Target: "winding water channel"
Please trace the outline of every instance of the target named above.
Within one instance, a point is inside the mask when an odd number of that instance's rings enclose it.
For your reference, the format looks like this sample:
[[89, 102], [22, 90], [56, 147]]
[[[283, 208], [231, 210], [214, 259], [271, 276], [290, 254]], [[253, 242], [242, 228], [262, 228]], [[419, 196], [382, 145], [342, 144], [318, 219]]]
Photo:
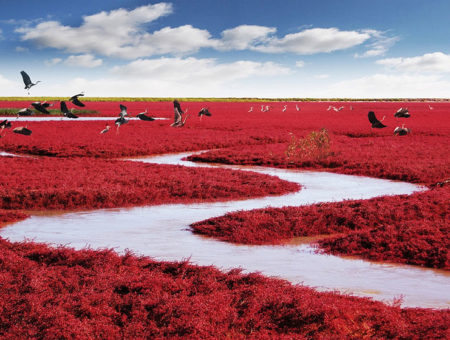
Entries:
[[189, 258], [192, 264], [213, 265], [224, 270], [239, 267], [246, 272], [258, 271], [265, 275], [283, 278], [295, 283], [300, 283], [322, 291], [335, 290], [345, 293], [368, 297], [390, 303], [395, 298], [403, 297], [402, 306], [444, 308], [450, 308], [450, 276], [448, 272], [403, 265], [383, 264], [360, 260], [320, 254], [308, 244], [297, 244], [278, 246], [255, 246], [237, 245], [195, 235], [187, 229], [191, 223], [239, 210], [245, 210], [269, 207], [298, 206], [321, 202], [341, 201], [347, 199], [367, 199], [375, 196], [407, 194], [426, 189], [412, 184], [358, 176], [343, 175], [331, 173], [244, 166], [230, 166], [192, 163], [181, 159], [192, 153], [173, 154], [135, 159], [132, 160], [151, 163], [230, 168], [273, 175], [302, 185], [302, 191], [285, 195], [225, 202], [186, 204], [173, 204], [123, 209], [107, 209], [83, 212], [34, 215], [25, 220], [0, 229], [0, 236], [13, 241], [31, 240], [81, 249], [85, 247], [98, 248], [114, 248], [118, 253], [128, 249], [139, 255], [147, 255], [159, 260], [175, 261]]

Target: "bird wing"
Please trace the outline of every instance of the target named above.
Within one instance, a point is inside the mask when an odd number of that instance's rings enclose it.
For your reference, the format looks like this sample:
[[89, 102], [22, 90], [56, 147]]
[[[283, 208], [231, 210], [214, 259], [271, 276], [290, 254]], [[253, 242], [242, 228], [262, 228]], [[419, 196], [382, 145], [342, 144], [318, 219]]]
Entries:
[[86, 105], [80, 101], [76, 96], [72, 97], [71, 97], [70, 101], [75, 105], [82, 107], [83, 107]]
[[122, 117], [125, 117], [123, 116], [127, 115], [127, 107], [121, 104], [120, 103], [120, 107], [121, 111], [119, 115]]
[[60, 104], [60, 109], [63, 114], [67, 115], [70, 111], [69, 111], [67, 106], [65, 102], [66, 101], [61, 101]]
[[31, 104], [36, 110], [46, 114], [50, 114], [50, 112], [45, 109], [39, 102], [36, 102]]
[[71, 101], [75, 99], [78, 99], [76, 98], [80, 96], [84, 96], [84, 94], [83, 93], [78, 93], [80, 94], [77, 94], [73, 96], [69, 99]]
[[24, 71], [19, 72], [21, 73], [23, 81], [25, 85], [28, 85], [32, 83], [30, 78], [28, 74]]
[[369, 111], [368, 116], [368, 120], [369, 118], [370, 123], [374, 124], [379, 123], [381, 123], [376, 117], [374, 112], [373, 111]]

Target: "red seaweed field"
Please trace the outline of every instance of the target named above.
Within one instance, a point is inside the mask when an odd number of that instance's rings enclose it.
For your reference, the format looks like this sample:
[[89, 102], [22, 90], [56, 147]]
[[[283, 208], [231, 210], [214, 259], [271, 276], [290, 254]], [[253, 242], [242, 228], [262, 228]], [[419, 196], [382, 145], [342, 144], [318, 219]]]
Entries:
[[[189, 157], [193, 161], [324, 171], [412, 182], [426, 186], [427, 190], [409, 195], [377, 197], [369, 200], [357, 200], [298, 207], [270, 208], [232, 213], [191, 225], [192, 232], [230, 242], [244, 244], [282, 244], [298, 237], [312, 237], [319, 252], [450, 270], [450, 102], [405, 102], [301, 102], [265, 101], [243, 102], [180, 102], [189, 114], [185, 126], [173, 129], [173, 106], [171, 101], [123, 103], [132, 117], [147, 109], [148, 115], [164, 119], [152, 121], [131, 120], [117, 131], [113, 120], [119, 113], [119, 102], [86, 101], [86, 109], [98, 111], [98, 116], [111, 117], [109, 132], [101, 134], [107, 122], [73, 120], [25, 121], [10, 116], [12, 127], [1, 130], [0, 151], [31, 157], [0, 156], [0, 226], [27, 218], [33, 211], [90, 209], [237, 199], [275, 195], [301, 190], [298, 185], [255, 172], [139, 163], [124, 158], [168, 153], [209, 150]], [[119, 255], [112, 250], [75, 250], [28, 242], [12, 243], [0, 237], [0, 338], [85, 338], [234, 338], [320, 339], [351, 338], [444, 339], [449, 337], [450, 311], [418, 308], [401, 308], [399, 303], [388, 304], [331, 292], [327, 293], [258, 274], [244, 274], [237, 270], [222, 272], [212, 267], [195, 266], [187, 262], [160, 262], [133, 254]], [[366, 114], [372, 110], [387, 127], [383, 129], [372, 129]], [[0, 108], [20, 108], [28, 106], [29, 102], [0, 101]], [[403, 124], [412, 130], [406, 137], [393, 135], [394, 128]], [[401, 107], [408, 107], [411, 118], [395, 118], [394, 113]], [[26, 125], [33, 133], [29, 136], [13, 133], [11, 129]], [[213, 116], [198, 117], [201, 107], [208, 107]], [[337, 112], [331, 106], [344, 107]]]

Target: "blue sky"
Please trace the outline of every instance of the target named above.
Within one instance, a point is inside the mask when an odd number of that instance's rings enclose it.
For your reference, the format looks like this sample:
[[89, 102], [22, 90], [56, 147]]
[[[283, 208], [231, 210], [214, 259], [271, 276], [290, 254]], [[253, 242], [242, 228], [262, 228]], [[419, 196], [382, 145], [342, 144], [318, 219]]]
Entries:
[[161, 2], [111, 0], [107, 1], [66, 1], [0, 0], [0, 96], [26, 96], [19, 72], [25, 69], [34, 81], [43, 81], [29, 91], [34, 96], [66, 96], [83, 91], [89, 96], [210, 97], [423, 97], [450, 97], [450, 24], [448, 20], [450, 0], [374, 0], [279, 1], [257, 0], [181, 0]]

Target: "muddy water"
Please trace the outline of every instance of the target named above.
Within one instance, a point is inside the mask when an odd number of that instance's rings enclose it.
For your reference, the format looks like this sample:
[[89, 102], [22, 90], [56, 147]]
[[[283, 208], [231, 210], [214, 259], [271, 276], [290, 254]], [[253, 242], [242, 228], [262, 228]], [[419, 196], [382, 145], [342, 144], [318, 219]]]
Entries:
[[[357, 176], [351, 176], [329, 173], [253, 167], [220, 166], [222, 167], [253, 171], [273, 175], [302, 185], [302, 191], [286, 195], [228, 202], [187, 204], [175, 204], [125, 209], [113, 209], [51, 215], [34, 215], [29, 219], [1, 229], [0, 236], [16, 241], [31, 239], [38, 242], [67, 245], [78, 249], [88, 246], [94, 248], [113, 248], [120, 252], [128, 249], [138, 254], [148, 255], [159, 260], [180, 260], [189, 258], [192, 263], [203, 265], [213, 265], [222, 269], [241, 267], [246, 272], [259, 271], [265, 275], [279, 277], [322, 290], [337, 290], [345, 293], [369, 297], [387, 302], [403, 297], [403, 306], [445, 308], [450, 307], [450, 276], [446, 272], [407, 266], [374, 263], [360, 260], [319, 254], [310, 245], [299, 242], [282, 246], [255, 246], [235, 245], [193, 235], [188, 229], [189, 224], [233, 211], [269, 207], [295, 206], [348, 199], [365, 199], [382, 195], [408, 194], [425, 189], [411, 184]], [[137, 161], [165, 164], [177, 164], [187, 166], [216, 166], [189, 162], [180, 160], [189, 153], [137, 159]]]

